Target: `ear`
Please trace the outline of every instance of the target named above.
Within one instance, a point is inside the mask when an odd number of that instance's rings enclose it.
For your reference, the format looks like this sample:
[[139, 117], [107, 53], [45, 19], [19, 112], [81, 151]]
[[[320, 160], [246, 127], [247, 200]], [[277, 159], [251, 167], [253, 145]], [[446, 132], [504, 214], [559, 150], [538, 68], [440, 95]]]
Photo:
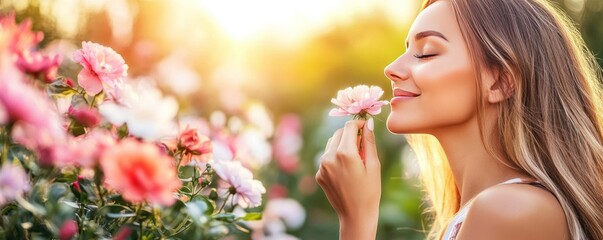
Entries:
[[484, 82], [484, 86], [486, 89], [486, 94], [488, 102], [493, 104], [501, 102], [511, 97], [514, 91], [514, 83], [510, 74], [503, 73], [499, 70], [489, 70], [486, 76], [483, 77]]

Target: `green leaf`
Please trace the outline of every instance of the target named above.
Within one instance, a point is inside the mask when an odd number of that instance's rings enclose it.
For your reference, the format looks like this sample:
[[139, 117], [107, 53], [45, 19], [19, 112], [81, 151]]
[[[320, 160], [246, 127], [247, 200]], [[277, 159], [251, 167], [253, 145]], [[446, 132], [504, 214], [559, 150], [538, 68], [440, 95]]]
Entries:
[[136, 213], [107, 213], [106, 215], [111, 218], [127, 218], [136, 216]]
[[231, 223], [235, 221], [236, 217], [237, 216], [232, 213], [220, 213], [222, 214], [217, 214], [212, 217], [217, 220], [226, 222]]
[[128, 136], [129, 135], [129, 131], [127, 125], [128, 124], [123, 124], [123, 125], [117, 128], [118, 134], [119, 139], [122, 139]]
[[83, 105], [87, 106], [88, 105], [87, 98], [86, 100], [82, 94], [74, 94], [71, 100], [71, 106], [79, 106]]
[[229, 232], [228, 228], [226, 226], [222, 225], [218, 225], [211, 227], [208, 232], [210, 239], [221, 239], [226, 236]]
[[186, 212], [193, 220], [195, 222], [199, 225], [203, 223], [204, 221], [202, 220], [205, 216], [209, 214], [208, 211], [210, 209], [210, 205], [203, 201], [194, 201], [186, 204]]
[[242, 216], [242, 220], [250, 221], [253, 220], [261, 220], [263, 216], [264, 215], [260, 212], [250, 212], [252, 213], [247, 213], [243, 218]]
[[207, 209], [205, 210], [204, 214], [209, 215], [213, 213], [215, 209], [215, 203], [207, 198], [207, 197], [199, 195], [196, 196], [192, 198], [194, 199], [191, 199], [191, 202], [201, 201], [206, 203], [205, 204], [207, 205]]
[[234, 224], [235, 228], [244, 233], [250, 233], [251, 231], [252, 230], [248, 227], [239, 222], [235, 222]]
[[68, 127], [67, 131], [72, 135], [77, 137], [86, 133], [85, 128], [85, 126], [84, 126], [80, 123], [78, 121], [72, 120]]
[[181, 179], [182, 180], [186, 179], [189, 181], [191, 181], [193, 176], [193, 171], [194, 173], [195, 166], [183, 166], [179, 168], [179, 176]]
[[64, 82], [62, 78], [60, 78], [48, 85], [48, 91], [49, 95], [59, 97], [64, 97], [75, 94], [76, 90], [72, 88]]
[[49, 200], [52, 202], [57, 202], [66, 195], [67, 195], [69, 188], [66, 183], [53, 183], [50, 187], [49, 196]]

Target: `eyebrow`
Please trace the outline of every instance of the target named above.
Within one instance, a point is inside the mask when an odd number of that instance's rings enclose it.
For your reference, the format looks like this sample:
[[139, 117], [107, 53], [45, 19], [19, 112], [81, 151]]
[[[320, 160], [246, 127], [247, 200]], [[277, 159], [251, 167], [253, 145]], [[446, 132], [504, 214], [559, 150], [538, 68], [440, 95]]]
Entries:
[[[446, 41], [448, 41], [448, 39], [441, 33], [437, 31], [431, 30], [427, 31], [425, 31], [415, 34], [415, 41], [419, 41], [419, 40], [429, 36], [432, 36], [439, 37], [445, 40]], [[408, 49], [408, 39], [406, 42], [406, 46]]]

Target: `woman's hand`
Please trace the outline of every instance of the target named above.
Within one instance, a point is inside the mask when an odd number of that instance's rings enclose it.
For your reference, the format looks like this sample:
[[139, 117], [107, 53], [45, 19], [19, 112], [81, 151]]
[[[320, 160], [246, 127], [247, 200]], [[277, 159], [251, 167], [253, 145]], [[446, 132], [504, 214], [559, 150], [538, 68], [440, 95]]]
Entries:
[[[354, 120], [346, 122], [345, 127], [336, 131], [327, 143], [325, 151], [321, 158], [321, 164], [316, 176], [317, 181], [325, 193], [330, 203], [338, 215], [340, 223], [340, 239], [348, 240], [353, 239], [374, 239], [376, 234], [381, 189], [380, 164], [376, 149], [372, 118], [366, 121], [360, 120]], [[362, 136], [357, 135], [360, 128], [362, 132]]]

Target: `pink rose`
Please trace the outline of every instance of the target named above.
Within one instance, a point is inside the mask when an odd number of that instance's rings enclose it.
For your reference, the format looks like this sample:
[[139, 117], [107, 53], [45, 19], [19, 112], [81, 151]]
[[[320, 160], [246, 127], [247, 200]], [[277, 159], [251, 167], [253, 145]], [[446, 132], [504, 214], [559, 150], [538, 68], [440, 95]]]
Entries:
[[198, 155], [200, 162], [206, 162], [211, 159], [213, 150], [211, 140], [207, 136], [201, 135], [197, 129], [187, 127], [179, 136], [179, 145], [185, 152], [189, 156], [184, 159], [180, 164], [185, 165], [189, 163], [192, 155]]
[[388, 101], [380, 101], [379, 98], [383, 95], [384, 91], [378, 86], [372, 86], [360, 85], [355, 87], [349, 87], [338, 92], [337, 98], [333, 98], [331, 102], [339, 107], [332, 109], [329, 113], [330, 116], [343, 116], [356, 115], [366, 119], [366, 114], [373, 115], [381, 113], [381, 107], [388, 104]]
[[[104, 90], [113, 90], [123, 88], [123, 80], [127, 73], [128, 66], [125, 63], [124, 59], [112, 49], [92, 42], [82, 42], [82, 49], [78, 50], [74, 53], [74, 61], [79, 62], [83, 67], [83, 68], [78, 75], [78, 84], [90, 95], [95, 95]], [[108, 89], [104, 88], [108, 85]]]
[[133, 139], [125, 139], [105, 151], [101, 159], [100, 163], [102, 170], [105, 175], [105, 184], [108, 188], [113, 189], [122, 195], [124, 199], [132, 203], [139, 203], [146, 201], [152, 204], [156, 204], [166, 206], [173, 204], [176, 200], [174, 193], [181, 187], [181, 183], [178, 177], [176, 168], [172, 162], [172, 159], [166, 155], [161, 154], [159, 149], [153, 144], [140, 142]]

